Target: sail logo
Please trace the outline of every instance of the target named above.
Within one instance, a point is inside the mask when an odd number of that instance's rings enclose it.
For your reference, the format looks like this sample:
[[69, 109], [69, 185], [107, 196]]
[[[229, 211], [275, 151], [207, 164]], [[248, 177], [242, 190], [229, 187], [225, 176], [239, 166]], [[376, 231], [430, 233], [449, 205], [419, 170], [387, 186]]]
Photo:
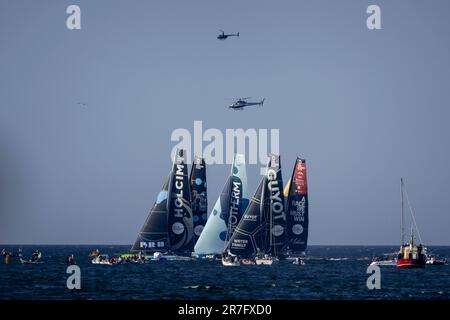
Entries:
[[240, 205], [241, 191], [242, 185], [240, 181], [233, 181], [231, 196], [230, 202], [229, 219], [230, 232], [229, 237], [232, 235], [239, 222], [239, 211]]
[[174, 201], [174, 212], [175, 212], [174, 216], [178, 218], [183, 218], [185, 214], [185, 206], [183, 196], [184, 196], [183, 191], [184, 186], [183, 179], [183, 175], [184, 165], [182, 164], [177, 164], [176, 166], [175, 179], [174, 183], [176, 191], [176, 197]]
[[272, 229], [272, 234], [277, 237], [281, 236], [284, 232], [284, 230], [283, 226], [279, 225], [274, 225], [274, 227]]
[[194, 161], [195, 167], [198, 170], [200, 170], [204, 168], [204, 166], [202, 164], [202, 158], [198, 157], [195, 157]]
[[233, 239], [232, 244], [231, 242], [231, 246], [232, 248], [241, 249], [245, 249], [248, 243], [248, 240], [242, 239]]
[[294, 191], [298, 194], [306, 194], [307, 192], [306, 170], [306, 165], [304, 161], [300, 160], [298, 160], [296, 167], [294, 179], [296, 187]]
[[[178, 128], [172, 131], [171, 136], [171, 141], [176, 143], [171, 152], [172, 159], [179, 148], [186, 150], [185, 158], [188, 163], [191, 162], [192, 156], [194, 154], [205, 159], [205, 163], [209, 165], [214, 164], [232, 164], [236, 153], [244, 154], [248, 160], [247, 164], [260, 164], [262, 167], [267, 165], [269, 157], [268, 153], [269, 149], [269, 137], [270, 139], [270, 151], [274, 154], [279, 154], [279, 129], [261, 129], [249, 128], [245, 130], [241, 128], [235, 129], [226, 128], [224, 131], [217, 128], [211, 128], [203, 130], [203, 121], [194, 121], [193, 130], [193, 134], [187, 128]], [[261, 174], [264, 175], [266, 168], [261, 168]]]
[[165, 245], [164, 241], [151, 241], [145, 242], [147, 241], [141, 241], [140, 244], [139, 243], [141, 249], [156, 248], [161, 248], [165, 247]]
[[284, 205], [282, 200], [281, 197], [281, 191], [278, 182], [278, 180], [272, 180], [274, 181], [269, 181], [268, 186], [269, 191], [271, 192], [270, 195], [271, 206], [272, 212], [274, 215], [274, 219], [285, 219]]
[[300, 224], [296, 224], [292, 226], [292, 230], [293, 234], [298, 235], [302, 234], [304, 230], [303, 226]]
[[[268, 184], [268, 188], [270, 192], [271, 213], [272, 215], [273, 221], [275, 224], [271, 230], [272, 234], [277, 237], [282, 235], [284, 231], [284, 227], [280, 223], [286, 222], [286, 216], [284, 208], [284, 202], [281, 197], [282, 195], [277, 177], [277, 172], [274, 168], [270, 168], [267, 173]], [[271, 158], [277, 158], [276, 156]], [[275, 163], [277, 165], [277, 159]]]
[[179, 235], [183, 233], [185, 229], [183, 224], [179, 222], [175, 222], [172, 226], [172, 230], [174, 234]]
[[257, 221], [258, 217], [259, 216], [255, 215], [245, 214], [243, 218], [244, 220], [251, 221]]
[[306, 200], [304, 196], [301, 201], [292, 201], [292, 206], [295, 207], [295, 211], [291, 211], [291, 215], [293, 215], [295, 221], [304, 221], [304, 216], [306, 212]]

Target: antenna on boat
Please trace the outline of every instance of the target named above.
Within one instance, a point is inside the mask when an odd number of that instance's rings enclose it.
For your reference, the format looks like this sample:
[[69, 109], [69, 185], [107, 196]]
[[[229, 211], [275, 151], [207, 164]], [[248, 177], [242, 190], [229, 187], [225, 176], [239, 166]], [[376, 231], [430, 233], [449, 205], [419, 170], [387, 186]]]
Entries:
[[410, 245], [413, 245], [414, 241], [413, 226], [413, 224], [411, 224], [410, 229]]
[[413, 222], [413, 224], [417, 232], [420, 243], [423, 244], [419, 229], [417, 225], [413, 208], [409, 200], [409, 197], [406, 189], [405, 188], [405, 193], [407, 202], [410, 210]]
[[402, 248], [404, 244], [404, 229], [403, 225], [404, 215], [404, 211], [403, 192], [403, 178], [401, 178], [400, 185], [401, 203], [401, 208], [400, 225], [401, 233], [400, 231], [401, 241], [401, 245], [400, 247]]

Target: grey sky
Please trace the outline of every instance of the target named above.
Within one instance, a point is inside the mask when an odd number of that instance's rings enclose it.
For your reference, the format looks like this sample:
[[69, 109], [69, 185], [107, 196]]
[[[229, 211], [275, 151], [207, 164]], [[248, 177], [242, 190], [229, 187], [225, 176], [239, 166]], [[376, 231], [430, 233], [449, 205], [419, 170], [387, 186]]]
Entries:
[[[177, 128], [193, 129], [193, 120], [203, 120], [204, 128], [280, 128], [280, 145], [284, 179], [288, 178], [297, 155], [307, 158], [310, 202], [310, 244], [397, 244], [399, 236], [399, 177], [404, 176], [424, 242], [428, 244], [450, 244], [450, 172], [449, 80], [450, 70], [450, 3], [446, 1], [149, 1], [13, 1], [0, 0], [0, 243], [105, 243], [124, 244], [133, 242], [170, 168], [171, 132]], [[229, 171], [229, 165], [208, 166], [209, 203], [212, 208]], [[233, 112], [225, 107], [234, 96], [267, 97], [264, 108]], [[79, 4], [82, 11], [82, 31], [69, 31], [66, 27], [66, 6]], [[366, 9], [369, 4], [379, 4], [382, 11], [382, 30], [371, 31], [366, 28]], [[258, 183], [260, 165], [248, 167], [249, 185], [252, 194]], [[240, 33], [241, 37], [223, 41], [216, 40], [217, 29]], [[77, 102], [87, 102], [87, 107], [78, 106]]]

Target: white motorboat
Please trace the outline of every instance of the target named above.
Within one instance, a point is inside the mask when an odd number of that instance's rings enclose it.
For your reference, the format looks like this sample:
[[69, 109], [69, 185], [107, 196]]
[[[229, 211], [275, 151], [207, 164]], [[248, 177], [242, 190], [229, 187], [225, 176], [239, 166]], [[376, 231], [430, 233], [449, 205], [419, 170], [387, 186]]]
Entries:
[[265, 255], [261, 257], [256, 257], [255, 259], [256, 265], [271, 265], [278, 262], [278, 258], [272, 256], [266, 255]]
[[91, 260], [92, 264], [108, 265], [112, 265], [112, 263], [111, 263], [108, 255], [104, 254], [99, 254], [98, 256]]
[[397, 260], [395, 259], [388, 259], [384, 260], [373, 260], [370, 264], [371, 266], [375, 265], [376, 266], [396, 266], [397, 264]]
[[240, 266], [241, 263], [238, 257], [236, 256], [226, 256], [222, 257], [222, 265], [225, 266]]
[[433, 255], [432, 255], [427, 258], [426, 263], [428, 265], [446, 265], [448, 263], [447, 259], [443, 259]]
[[42, 258], [42, 254], [40, 251], [36, 250], [32, 255], [30, 259], [23, 259], [21, 254], [19, 254], [19, 258], [21, 263], [24, 264], [41, 264], [44, 262], [40, 259]]

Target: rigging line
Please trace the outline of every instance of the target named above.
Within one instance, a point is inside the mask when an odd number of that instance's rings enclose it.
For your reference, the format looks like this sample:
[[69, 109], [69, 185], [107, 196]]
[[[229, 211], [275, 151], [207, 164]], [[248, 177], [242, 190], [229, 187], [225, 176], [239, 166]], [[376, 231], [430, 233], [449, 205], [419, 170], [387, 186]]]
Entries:
[[423, 244], [419, 229], [416, 222], [414, 211], [411, 204], [409, 200], [408, 192], [407, 191], [405, 187], [404, 189], [405, 193], [407, 202], [410, 210], [414, 225], [417, 231], [419, 239], [421, 244]]

